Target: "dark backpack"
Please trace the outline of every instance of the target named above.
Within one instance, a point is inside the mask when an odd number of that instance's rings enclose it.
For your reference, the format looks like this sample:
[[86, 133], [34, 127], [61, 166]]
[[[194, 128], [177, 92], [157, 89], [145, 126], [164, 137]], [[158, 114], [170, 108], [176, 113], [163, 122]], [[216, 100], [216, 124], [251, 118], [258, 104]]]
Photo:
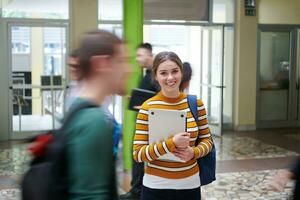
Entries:
[[[198, 165], [200, 170], [200, 174], [199, 172], [200, 177], [201, 185], [206, 185], [216, 180], [215, 174], [216, 168], [216, 154], [215, 145], [213, 144], [212, 150], [205, 156], [198, 159], [197, 160]], [[188, 104], [193, 116], [196, 121], [197, 123], [198, 121], [197, 102], [197, 97], [194, 95], [188, 95], [187, 98]]]
[[21, 185], [22, 191], [22, 200], [64, 200], [68, 199], [68, 187], [67, 168], [66, 147], [65, 136], [64, 131], [77, 112], [85, 108], [96, 107], [96, 105], [89, 103], [84, 103], [75, 108], [68, 114], [63, 123], [62, 127], [58, 130], [37, 136], [33, 141], [34, 148], [30, 149], [34, 152], [35, 156], [32, 161], [29, 169], [25, 174], [22, 181]]

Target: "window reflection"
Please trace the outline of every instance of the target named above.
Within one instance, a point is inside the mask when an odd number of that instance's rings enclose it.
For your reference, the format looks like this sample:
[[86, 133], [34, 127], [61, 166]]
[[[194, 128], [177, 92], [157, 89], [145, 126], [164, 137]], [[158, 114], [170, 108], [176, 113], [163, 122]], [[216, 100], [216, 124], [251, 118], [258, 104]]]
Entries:
[[98, 19], [101, 20], [122, 20], [123, 18], [123, 7], [122, 0], [98, 0]]
[[45, 58], [44, 65], [44, 75], [62, 75], [62, 67], [64, 64], [64, 56], [66, 52], [65, 33], [65, 29], [63, 28], [45, 28], [43, 29], [44, 41], [44, 60]]
[[213, 22], [216, 23], [234, 23], [234, 16], [235, 0], [214, 0], [210, 2], [213, 2]]
[[30, 39], [29, 41], [30, 36], [30, 32], [29, 27], [12, 27], [12, 44], [11, 42], [12, 48], [12, 53], [27, 54], [31, 53], [30, 52]]
[[9, 1], [2, 1], [2, 16], [6, 18], [33, 18], [56, 19], [68, 19], [69, 17], [68, 6], [68, 0], [53, 0], [49, 1], [39, 0], [11, 0]]

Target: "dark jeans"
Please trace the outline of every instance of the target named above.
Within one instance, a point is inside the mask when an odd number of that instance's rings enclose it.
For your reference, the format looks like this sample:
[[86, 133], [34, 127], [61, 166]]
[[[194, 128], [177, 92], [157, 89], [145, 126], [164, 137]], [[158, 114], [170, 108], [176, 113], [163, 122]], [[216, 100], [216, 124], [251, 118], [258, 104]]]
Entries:
[[144, 174], [144, 165], [143, 161], [142, 163], [135, 162], [133, 159], [132, 177], [131, 185], [132, 187], [130, 191], [131, 192], [138, 195], [141, 195], [142, 187], [143, 178]]
[[143, 186], [141, 200], [201, 200], [201, 193], [200, 195], [201, 190], [199, 186], [199, 188], [191, 189], [180, 190], [168, 189], [153, 189]]

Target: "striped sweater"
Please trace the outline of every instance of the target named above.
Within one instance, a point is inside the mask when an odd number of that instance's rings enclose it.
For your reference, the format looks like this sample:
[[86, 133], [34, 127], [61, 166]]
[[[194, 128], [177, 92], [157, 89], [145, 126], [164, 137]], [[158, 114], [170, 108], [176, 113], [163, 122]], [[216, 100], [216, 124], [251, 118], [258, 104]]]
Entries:
[[[147, 162], [145, 170], [145, 175], [149, 175], [162, 178], [163, 179], [185, 179], [199, 173], [199, 170], [196, 159], [206, 155], [212, 150], [212, 141], [204, 106], [201, 100], [197, 100], [198, 116], [198, 125], [195, 121], [187, 103], [187, 95], [181, 92], [178, 98], [166, 98], [160, 91], [157, 95], [144, 102], [137, 116], [135, 136], [134, 135], [133, 155], [136, 162]], [[190, 134], [190, 145], [194, 150], [194, 158], [191, 160], [183, 163], [181, 162], [174, 162], [158, 160], [159, 157], [167, 153], [172, 152], [176, 149], [175, 145], [173, 142], [173, 137], [161, 142], [149, 144], [148, 136], [148, 110], [151, 108], [178, 110], [183, 110], [187, 112], [187, 130]], [[198, 137], [200, 142], [197, 147], [194, 145]]]

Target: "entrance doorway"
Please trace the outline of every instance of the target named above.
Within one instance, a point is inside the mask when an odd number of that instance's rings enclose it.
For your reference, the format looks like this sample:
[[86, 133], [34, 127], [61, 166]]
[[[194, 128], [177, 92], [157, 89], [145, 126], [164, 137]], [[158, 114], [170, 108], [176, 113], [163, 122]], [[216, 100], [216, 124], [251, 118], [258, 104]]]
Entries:
[[259, 49], [258, 58], [257, 107], [257, 124], [259, 128], [282, 127], [291, 127], [297, 125], [299, 117], [299, 77], [296, 62], [296, 52], [297, 46], [296, 42], [297, 32], [295, 28], [281, 27], [275, 27], [261, 26], [259, 30]]
[[8, 30], [9, 64], [10, 68], [9, 79], [10, 87], [9, 108], [11, 127], [11, 139], [20, 139], [39, 132], [58, 128], [63, 115], [66, 79], [65, 63], [67, 47], [67, 26], [63, 25], [46, 25], [38, 24], [8, 23]]

